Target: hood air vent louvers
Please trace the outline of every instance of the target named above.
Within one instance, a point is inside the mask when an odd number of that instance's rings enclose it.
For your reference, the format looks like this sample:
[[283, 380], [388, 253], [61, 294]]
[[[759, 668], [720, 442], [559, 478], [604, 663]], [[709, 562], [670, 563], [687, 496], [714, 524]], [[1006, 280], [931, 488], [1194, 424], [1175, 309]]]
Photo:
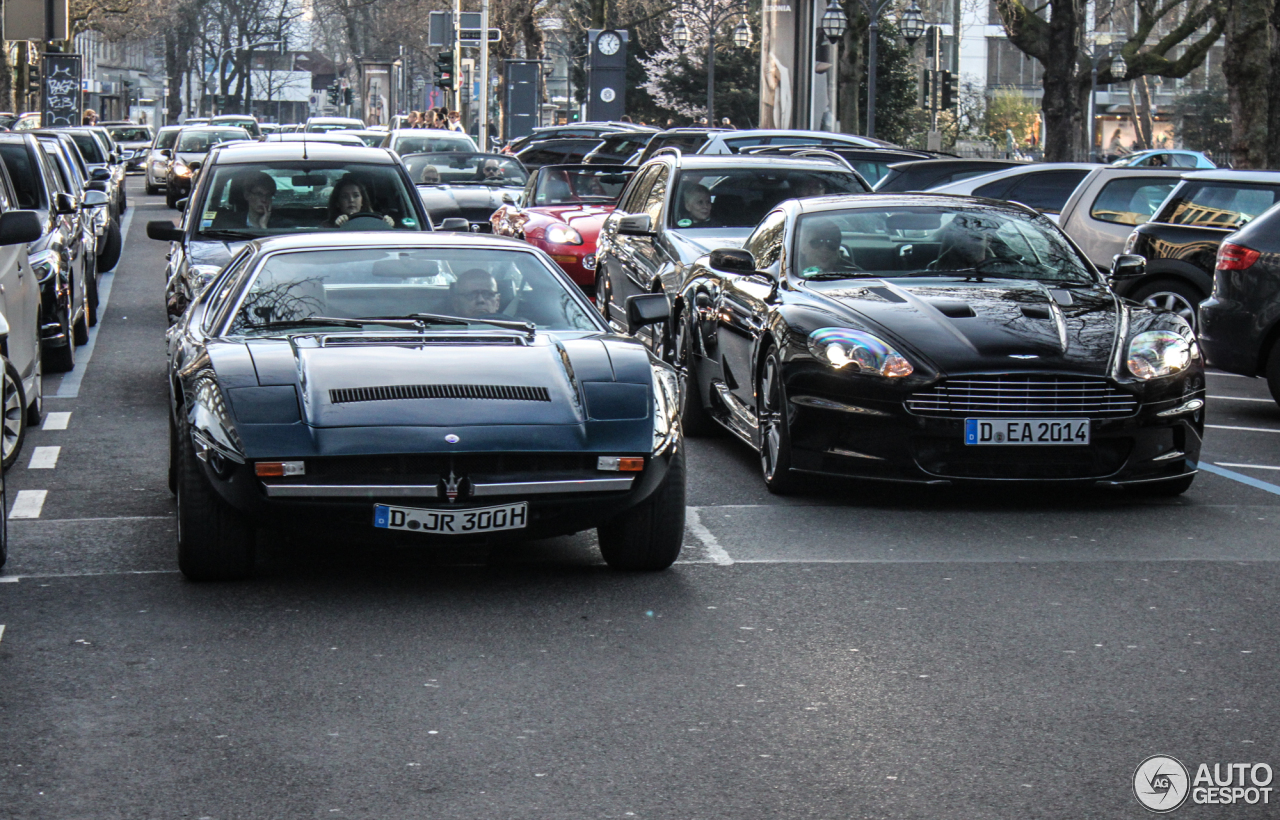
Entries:
[[472, 384], [427, 384], [423, 385], [404, 385], [335, 389], [330, 389], [330, 399], [333, 404], [392, 400], [447, 399], [525, 401], [550, 402], [548, 388], [533, 386], [484, 385]]

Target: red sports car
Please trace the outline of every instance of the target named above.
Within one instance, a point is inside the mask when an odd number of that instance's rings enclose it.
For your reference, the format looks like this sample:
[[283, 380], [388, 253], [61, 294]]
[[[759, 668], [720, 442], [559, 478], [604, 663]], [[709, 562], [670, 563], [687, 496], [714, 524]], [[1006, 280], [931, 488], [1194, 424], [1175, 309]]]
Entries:
[[605, 219], [612, 211], [635, 166], [585, 164], [542, 166], [530, 177], [517, 203], [506, 204], [493, 213], [490, 220], [494, 234], [522, 239], [546, 251], [587, 295], [594, 295], [597, 237]]

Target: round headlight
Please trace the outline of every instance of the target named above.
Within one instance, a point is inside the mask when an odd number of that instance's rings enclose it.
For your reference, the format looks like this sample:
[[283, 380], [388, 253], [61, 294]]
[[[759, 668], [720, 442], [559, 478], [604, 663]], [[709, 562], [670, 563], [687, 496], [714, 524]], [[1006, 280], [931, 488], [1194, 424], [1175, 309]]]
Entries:
[[555, 244], [581, 245], [583, 242], [581, 235], [573, 228], [567, 225], [553, 225], [548, 228], [545, 235], [548, 242]]
[[174, 163], [173, 167], [173, 171], [175, 175], [182, 177], [190, 176], [192, 172], [190, 167], [180, 161]]
[[1130, 372], [1139, 379], [1148, 380], [1176, 374], [1186, 369], [1190, 364], [1194, 354], [1194, 341], [1176, 332], [1167, 330], [1145, 331], [1133, 337], [1129, 344], [1127, 356], [1127, 365]]
[[915, 370], [910, 362], [881, 339], [864, 331], [842, 328], [821, 328], [812, 332], [808, 339], [808, 350], [819, 360], [839, 370], [852, 364], [854, 371], [892, 378], [907, 377]]

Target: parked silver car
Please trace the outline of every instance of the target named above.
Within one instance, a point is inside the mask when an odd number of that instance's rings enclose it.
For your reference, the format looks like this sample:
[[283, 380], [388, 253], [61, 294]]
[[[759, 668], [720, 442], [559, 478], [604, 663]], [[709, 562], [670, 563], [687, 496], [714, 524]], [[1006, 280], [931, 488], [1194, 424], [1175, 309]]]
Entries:
[[1135, 227], [1148, 221], [1188, 169], [1107, 166], [1095, 169], [1079, 184], [1060, 212], [1059, 225], [1099, 269], [1108, 270], [1115, 255], [1123, 253], [1125, 242]]

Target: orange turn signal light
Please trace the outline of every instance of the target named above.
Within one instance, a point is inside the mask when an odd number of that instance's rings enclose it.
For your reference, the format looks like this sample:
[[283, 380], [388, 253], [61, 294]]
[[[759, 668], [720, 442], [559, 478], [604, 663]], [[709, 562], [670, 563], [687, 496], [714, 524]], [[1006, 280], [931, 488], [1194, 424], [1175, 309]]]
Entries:
[[305, 475], [305, 461], [285, 461], [283, 462], [256, 462], [255, 467], [255, 474], [259, 477], [280, 477], [300, 475]]
[[599, 470], [616, 471], [643, 471], [645, 459], [642, 457], [599, 457], [597, 466]]

